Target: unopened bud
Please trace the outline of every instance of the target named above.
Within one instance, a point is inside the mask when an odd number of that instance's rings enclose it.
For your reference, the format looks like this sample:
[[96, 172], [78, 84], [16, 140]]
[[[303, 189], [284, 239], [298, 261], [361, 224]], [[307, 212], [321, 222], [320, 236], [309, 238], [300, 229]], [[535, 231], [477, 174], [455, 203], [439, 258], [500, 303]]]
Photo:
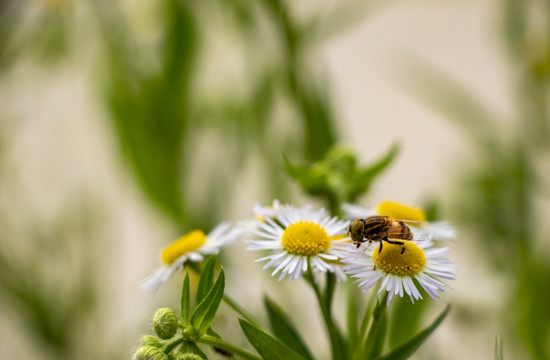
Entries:
[[134, 355], [133, 360], [156, 360], [158, 359], [158, 355], [165, 354], [162, 351], [157, 348], [153, 346], [144, 345], [146, 346], [141, 346], [136, 352]]
[[183, 338], [187, 341], [195, 342], [197, 339], [197, 335], [195, 330], [190, 324], [183, 329], [182, 334]]
[[205, 360], [200, 356], [195, 354], [189, 353], [184, 353], [186, 354], [181, 354], [176, 357], [176, 360]]
[[150, 335], [146, 335], [142, 337], [141, 340], [142, 345], [157, 347], [157, 348], [161, 346], [163, 346], [162, 345], [158, 339], [154, 336]]
[[155, 313], [154, 320], [154, 328], [157, 335], [162, 339], [169, 339], [173, 337], [176, 333], [178, 329], [178, 320], [176, 315], [174, 311], [168, 308], [161, 308]]

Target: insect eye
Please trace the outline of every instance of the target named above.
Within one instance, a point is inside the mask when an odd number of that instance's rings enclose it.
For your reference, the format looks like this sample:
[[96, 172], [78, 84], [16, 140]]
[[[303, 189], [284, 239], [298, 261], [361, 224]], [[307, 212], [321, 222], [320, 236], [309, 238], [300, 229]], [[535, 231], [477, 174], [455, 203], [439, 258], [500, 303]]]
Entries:
[[355, 220], [350, 224], [349, 229], [349, 231], [350, 233], [358, 235], [362, 233], [364, 229], [364, 225], [363, 221], [359, 220]]

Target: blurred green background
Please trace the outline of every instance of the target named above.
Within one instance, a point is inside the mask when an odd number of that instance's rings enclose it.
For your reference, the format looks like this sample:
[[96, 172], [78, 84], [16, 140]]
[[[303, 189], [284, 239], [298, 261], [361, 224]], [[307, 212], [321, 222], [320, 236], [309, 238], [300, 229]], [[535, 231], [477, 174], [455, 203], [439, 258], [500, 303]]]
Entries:
[[[491, 359], [496, 335], [500, 334], [506, 359], [550, 359], [550, 326], [549, 195], [550, 154], [549, 87], [550, 65], [550, 2], [543, 0], [361, 1], [205, 0], [201, 1], [5, 0], [0, 3], [0, 359], [129, 359], [155, 308], [176, 303], [181, 279], [175, 276], [154, 298], [142, 294], [136, 284], [158, 266], [157, 250], [183, 232], [197, 227], [207, 230], [223, 219], [244, 220], [254, 202], [269, 203], [275, 198], [298, 205], [310, 201], [286, 173], [284, 159], [303, 164], [323, 159], [331, 146], [342, 143], [354, 150], [362, 163], [376, 161], [398, 142], [401, 150], [390, 169], [375, 182], [360, 204], [371, 207], [384, 198], [428, 207], [434, 217], [449, 219], [459, 228], [459, 238], [450, 245], [459, 269], [458, 279], [438, 306], [450, 301], [455, 305], [447, 320], [415, 356], [420, 359]], [[262, 291], [289, 306], [294, 300], [297, 323], [320, 357], [328, 350], [316, 311], [299, 305], [311, 296], [296, 291], [296, 284], [278, 284], [261, 271], [241, 245], [226, 253], [228, 292], [260, 314]], [[399, 324], [429, 320], [409, 319], [406, 310], [436, 313], [429, 298], [423, 306], [401, 307], [392, 315], [392, 337], [401, 338]], [[220, 328], [235, 328], [234, 317], [229, 311], [218, 320]], [[237, 266], [236, 257], [249, 259], [250, 267]]]

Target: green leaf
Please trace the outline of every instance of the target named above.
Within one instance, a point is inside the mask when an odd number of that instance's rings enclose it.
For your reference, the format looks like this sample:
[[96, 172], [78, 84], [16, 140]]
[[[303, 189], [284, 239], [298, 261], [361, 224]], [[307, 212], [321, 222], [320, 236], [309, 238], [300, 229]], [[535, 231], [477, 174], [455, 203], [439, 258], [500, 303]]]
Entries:
[[210, 256], [206, 262], [201, 272], [197, 290], [197, 303], [200, 303], [205, 297], [212, 287], [214, 280], [214, 268], [216, 261], [216, 256]]
[[347, 323], [349, 342], [350, 344], [354, 344], [358, 343], [358, 337], [359, 337], [357, 320], [358, 308], [358, 299], [356, 295], [357, 293], [355, 290], [355, 285], [348, 281], [345, 283], [346, 291], [347, 309], [346, 313], [347, 317]]
[[250, 343], [257, 351], [264, 360], [304, 360], [304, 358], [289, 347], [280, 341], [268, 334], [264, 332], [245, 320], [239, 319], [240, 325], [245, 335]]
[[[435, 304], [433, 302], [425, 301], [420, 301], [413, 303], [407, 299], [404, 299], [408, 301], [398, 301], [392, 305], [392, 310], [389, 322], [388, 344], [391, 349], [395, 348], [409, 339], [421, 330], [423, 325], [421, 322], [430, 306]], [[420, 289], [422, 297], [428, 296], [423, 289]]]
[[309, 350], [298, 332], [281, 308], [274, 303], [266, 296], [264, 299], [264, 304], [268, 313], [268, 316], [271, 327], [274, 334], [279, 340], [290, 347], [306, 359], [314, 360]]
[[200, 337], [206, 333], [215, 316], [218, 307], [223, 296], [225, 284], [225, 278], [223, 268], [216, 282], [205, 297], [194, 310], [191, 319], [191, 324], [197, 332], [197, 336]]
[[202, 351], [198, 345], [193, 342], [190, 342], [184, 341], [181, 346], [181, 352], [185, 353], [194, 354], [198, 355], [205, 360], [209, 360], [206, 354]]
[[502, 343], [500, 335], [497, 334], [496, 338], [495, 336], [495, 340], [494, 359], [497, 360], [503, 360], [503, 352]]
[[396, 348], [388, 354], [380, 358], [376, 358], [379, 360], [403, 360], [409, 358], [426, 340], [436, 328], [437, 328], [448, 313], [451, 305], [447, 305], [443, 312], [436, 318], [432, 324], [425, 329], [420, 332], [405, 343]]
[[182, 289], [181, 302], [181, 313], [182, 319], [184, 324], [187, 325], [189, 324], [190, 312], [190, 295], [189, 278], [189, 274], [187, 271], [186, 274], [183, 285]]
[[352, 179], [346, 201], [351, 202], [355, 201], [357, 197], [368, 191], [372, 181], [392, 163], [400, 152], [400, 145], [396, 142], [383, 157], [368, 167], [358, 170]]
[[386, 310], [381, 315], [376, 328], [373, 334], [373, 339], [371, 343], [369, 348], [368, 359], [372, 359], [378, 357], [381, 353], [384, 347], [386, 339], [388, 324], [388, 318]]
[[220, 335], [216, 332], [210, 327], [206, 332], [206, 334], [217, 338], [221, 339], [221, 335]]
[[327, 172], [322, 167], [316, 166], [318, 167], [307, 165], [293, 165], [287, 157], [283, 155], [283, 160], [284, 160], [287, 173], [302, 186], [305, 191], [313, 195], [326, 194], [329, 190], [327, 183]]

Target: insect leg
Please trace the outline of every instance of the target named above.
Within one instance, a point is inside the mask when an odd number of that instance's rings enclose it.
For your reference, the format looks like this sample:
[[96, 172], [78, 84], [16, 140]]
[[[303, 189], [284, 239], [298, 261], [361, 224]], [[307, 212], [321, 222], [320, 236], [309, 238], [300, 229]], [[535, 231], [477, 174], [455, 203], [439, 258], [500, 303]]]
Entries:
[[382, 239], [380, 239], [380, 245], [378, 251], [378, 252], [373, 269], [374, 270], [376, 270], [376, 264], [377, 262], [383, 247], [383, 243], [384, 239], [388, 239], [385, 237]]
[[401, 250], [400, 254], [403, 260], [407, 265], [407, 269], [410, 270], [410, 268], [406, 259], [404, 255], [405, 249], [406, 251], [405, 243], [402, 241], [388, 240], [386, 237], [386, 241], [391, 244], [400, 245], [402, 245], [403, 246]]

